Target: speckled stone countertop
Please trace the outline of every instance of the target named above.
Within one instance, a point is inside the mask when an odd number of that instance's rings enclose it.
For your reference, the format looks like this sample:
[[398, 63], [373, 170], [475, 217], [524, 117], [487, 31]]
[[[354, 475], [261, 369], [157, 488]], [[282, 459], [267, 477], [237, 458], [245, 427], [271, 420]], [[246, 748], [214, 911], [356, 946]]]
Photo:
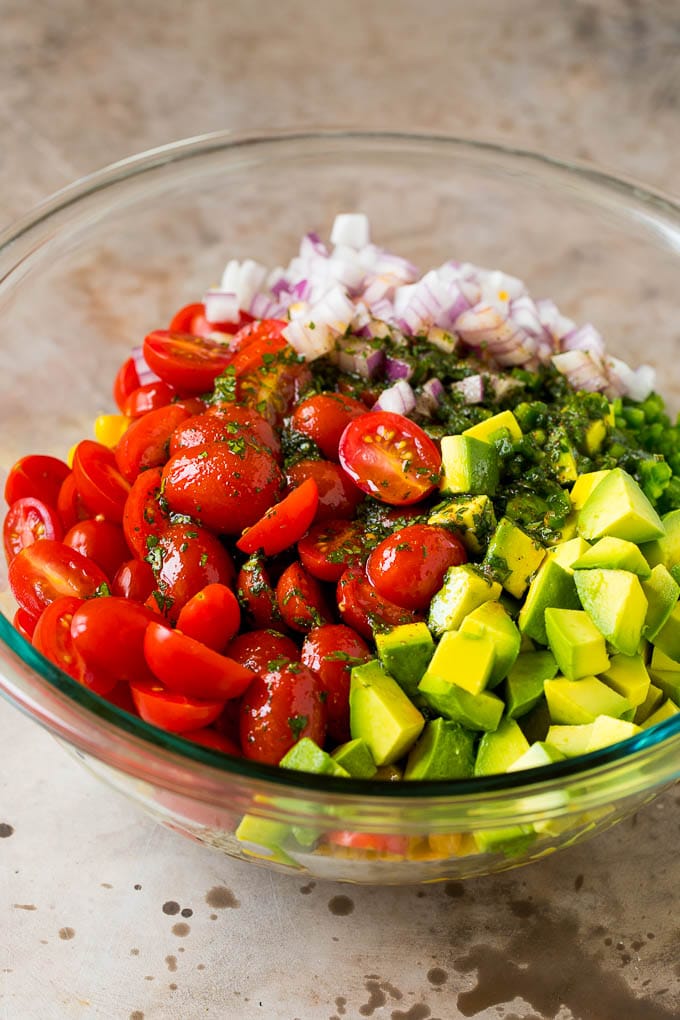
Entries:
[[[375, 889], [308, 882], [231, 862], [160, 828], [78, 766], [48, 735], [3, 702], [0, 706], [0, 1017], [4, 1020], [361, 1020], [457, 1020], [669, 1020], [680, 1015], [678, 919], [680, 796], [671, 790], [632, 819], [587, 844], [502, 877], [416, 888]], [[255, 130], [291, 124], [431, 130], [497, 140], [592, 162], [676, 193], [680, 137], [680, 11], [675, 0], [544, 1], [458, 0], [343, 2], [178, 0], [0, 0], [0, 223], [4, 224], [53, 190], [109, 161], [176, 138], [224, 127]]]

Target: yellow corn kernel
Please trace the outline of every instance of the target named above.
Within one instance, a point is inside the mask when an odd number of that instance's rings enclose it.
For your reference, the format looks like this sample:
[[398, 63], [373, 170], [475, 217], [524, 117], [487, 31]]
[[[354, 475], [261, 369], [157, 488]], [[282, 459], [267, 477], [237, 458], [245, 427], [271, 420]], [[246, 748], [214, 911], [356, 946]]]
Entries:
[[76, 448], [80, 444], [76, 443], [71, 446], [68, 452], [66, 458], [66, 462], [71, 469], [73, 466], [73, 461]]
[[95, 419], [94, 426], [94, 434], [97, 441], [110, 448], [115, 447], [127, 429], [130, 423], [130, 419], [125, 416], [117, 414], [102, 414]]

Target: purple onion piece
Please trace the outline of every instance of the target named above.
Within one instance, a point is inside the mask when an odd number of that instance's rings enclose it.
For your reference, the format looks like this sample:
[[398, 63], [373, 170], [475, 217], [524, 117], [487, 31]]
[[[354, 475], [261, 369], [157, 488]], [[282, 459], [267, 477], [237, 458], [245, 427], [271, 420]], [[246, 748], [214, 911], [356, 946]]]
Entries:
[[470, 405], [481, 403], [484, 399], [484, 379], [482, 375], [472, 375], [451, 384], [451, 390], [455, 392], [460, 393], [465, 404]]
[[388, 355], [385, 360], [385, 374], [387, 379], [391, 381], [395, 381], [399, 379], [409, 380], [413, 374], [413, 367], [407, 362], [401, 359]]
[[336, 362], [340, 371], [354, 373], [359, 375], [366, 379], [371, 380], [375, 378], [382, 372], [385, 356], [383, 351], [364, 341], [353, 337], [339, 342], [336, 352]]
[[416, 397], [409, 383], [402, 379], [400, 379], [392, 386], [383, 391], [373, 407], [373, 410], [378, 410], [387, 411], [403, 415], [408, 415], [416, 406]]

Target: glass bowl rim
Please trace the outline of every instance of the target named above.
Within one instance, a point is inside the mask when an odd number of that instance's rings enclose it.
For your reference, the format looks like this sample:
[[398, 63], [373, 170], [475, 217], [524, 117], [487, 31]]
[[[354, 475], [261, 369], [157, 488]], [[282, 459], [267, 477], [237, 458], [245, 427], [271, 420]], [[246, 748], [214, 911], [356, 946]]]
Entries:
[[[464, 798], [472, 794], [512, 794], [564, 780], [580, 778], [620, 765], [634, 764], [638, 757], [680, 736], [680, 713], [615, 745], [535, 769], [466, 779], [387, 782], [381, 780], [349, 779], [299, 772], [228, 756], [159, 729], [94, 694], [51, 663], [16, 631], [5, 615], [0, 612], [0, 639], [36, 677], [67, 698], [84, 721], [89, 714], [112, 735], [124, 733], [143, 745], [160, 751], [178, 766], [206, 766], [214, 773], [265, 782], [297, 793], [318, 792], [349, 800], [359, 795], [380, 800], [421, 801], [428, 798]], [[618, 193], [680, 221], [680, 203], [667, 194], [626, 177], [612, 174], [587, 163], [561, 159], [526, 149], [483, 140], [442, 134], [368, 131], [341, 128], [312, 130], [286, 129], [259, 134], [217, 131], [174, 141], [124, 158], [84, 176], [53, 193], [0, 232], [0, 258], [17, 241], [69, 207], [135, 177], [171, 164], [228, 150], [272, 144], [311, 143], [327, 140], [361, 144], [426, 144], [524, 163], [546, 173], [564, 172], [610, 193]], [[21, 698], [4, 690], [11, 701], [33, 715]], [[0, 280], [0, 284], [8, 280], [19, 263], [14, 263]], [[96, 757], [96, 748], [85, 748]]]

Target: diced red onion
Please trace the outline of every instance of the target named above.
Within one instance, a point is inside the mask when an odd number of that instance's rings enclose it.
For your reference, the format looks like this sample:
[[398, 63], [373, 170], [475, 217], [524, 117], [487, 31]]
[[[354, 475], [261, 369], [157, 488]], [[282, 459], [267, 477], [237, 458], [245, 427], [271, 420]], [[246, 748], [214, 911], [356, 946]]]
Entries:
[[424, 383], [420, 389], [416, 394], [416, 412], [430, 418], [440, 403], [445, 391], [443, 385], [440, 380], [436, 378], [432, 378]]
[[375, 378], [382, 370], [384, 362], [384, 352], [380, 349], [365, 341], [353, 337], [337, 341], [335, 360], [340, 370], [344, 372], [355, 373], [369, 380]]
[[485, 392], [484, 379], [482, 375], [477, 374], [462, 379], [451, 384], [451, 390], [461, 394], [464, 403], [469, 405], [478, 404], [484, 400]]
[[413, 374], [413, 367], [407, 361], [387, 355], [385, 359], [385, 374], [387, 379], [391, 381], [395, 381], [399, 379], [409, 380]]
[[214, 289], [206, 291], [203, 297], [206, 318], [210, 323], [235, 322], [239, 322], [239, 302], [237, 293]]
[[335, 348], [335, 339], [332, 332], [325, 323], [319, 323], [305, 319], [298, 319], [290, 322], [282, 331], [283, 336], [294, 350], [307, 361], [311, 361], [330, 353]]
[[252, 300], [248, 311], [255, 319], [274, 318], [280, 318], [284, 316], [287, 308], [286, 304], [279, 301], [269, 294], [261, 292], [255, 295]]
[[319, 256], [324, 258], [328, 257], [328, 251], [324, 243], [316, 232], [309, 232], [301, 239], [299, 251], [300, 257], [304, 259], [310, 256]]
[[372, 410], [379, 410], [391, 412], [404, 415], [407, 415], [416, 408], [416, 399], [413, 390], [408, 382], [400, 378], [394, 385], [384, 390], [374, 405]]
[[131, 353], [135, 366], [135, 369], [141, 385], [146, 385], [150, 383], [160, 381], [160, 377], [151, 370], [143, 356], [143, 350], [142, 346], [136, 346]]
[[365, 214], [355, 213], [353, 214], [340, 214], [336, 215], [331, 232], [330, 240], [333, 245], [345, 245], [359, 250], [370, 243], [370, 227], [368, 218]]
[[609, 383], [604, 367], [598, 355], [581, 350], [572, 350], [553, 356], [552, 362], [559, 373], [566, 377], [575, 390], [584, 390], [590, 392], [605, 391]]
[[527, 293], [526, 287], [523, 281], [500, 270], [479, 270], [479, 280], [481, 287], [481, 302], [491, 305], [502, 311], [506, 311], [511, 300], [516, 299]]
[[[267, 268], [251, 259], [247, 259], [242, 262], [235, 260], [230, 260], [224, 270], [219, 290], [223, 292], [236, 294], [239, 309], [247, 309], [254, 296], [263, 285], [268, 274]], [[214, 320], [218, 321], [230, 321], [228, 320]]]
[[513, 323], [498, 309], [490, 305], [478, 304], [473, 308], [461, 314], [456, 321], [455, 329], [467, 345], [477, 348], [485, 348], [498, 364], [504, 366], [525, 364], [536, 353], [536, 341]]
[[583, 350], [603, 356], [605, 352], [605, 346], [603, 338], [597, 329], [591, 323], [586, 323], [567, 332], [562, 338], [560, 345], [560, 351], [579, 350]]
[[577, 328], [575, 323], [561, 313], [552, 299], [539, 299], [536, 303], [539, 319], [542, 324], [556, 341], [560, 341], [569, 333]]
[[628, 396], [635, 401], [644, 401], [654, 391], [656, 384], [656, 372], [652, 366], [643, 364], [634, 371], [634, 377], [629, 386]]
[[459, 338], [454, 334], [436, 326], [429, 329], [426, 338], [428, 343], [447, 354], [454, 354], [459, 346]]
[[358, 259], [357, 252], [353, 247], [345, 245], [337, 245], [329, 260], [329, 271], [333, 279], [346, 287], [351, 291], [357, 292], [361, 291], [366, 272]]

